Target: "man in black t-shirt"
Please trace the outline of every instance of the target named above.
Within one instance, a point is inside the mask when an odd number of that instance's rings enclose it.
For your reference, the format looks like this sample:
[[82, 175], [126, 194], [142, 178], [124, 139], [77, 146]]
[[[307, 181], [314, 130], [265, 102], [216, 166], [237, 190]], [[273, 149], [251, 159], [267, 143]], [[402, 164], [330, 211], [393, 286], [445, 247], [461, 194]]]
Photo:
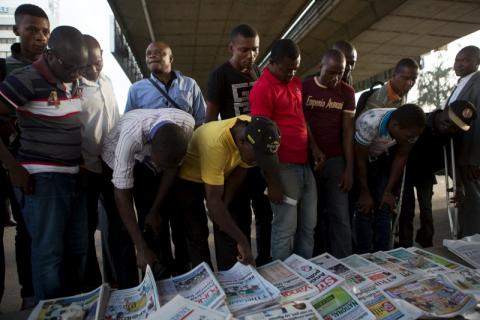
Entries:
[[[242, 24], [232, 29], [229, 47], [231, 58], [212, 72], [209, 77], [207, 100], [206, 122], [218, 120], [219, 114], [222, 120], [238, 116], [242, 114], [250, 114], [249, 93], [260, 73], [258, 67], [254, 64], [259, 52], [259, 39], [258, 32], [249, 25]], [[257, 167], [248, 170], [247, 177], [229, 206], [229, 210], [233, 217], [244, 234], [250, 239], [250, 226], [251, 222], [250, 199], [254, 209], [256, 220], [257, 247], [258, 255], [256, 260], [257, 266], [270, 261], [270, 245], [272, 212], [268, 198], [263, 194], [266, 187], [266, 183]], [[215, 227], [215, 242], [217, 263], [220, 270], [228, 269], [237, 262], [224, 257], [232, 257], [227, 253], [236, 250], [236, 243], [227, 235]]]

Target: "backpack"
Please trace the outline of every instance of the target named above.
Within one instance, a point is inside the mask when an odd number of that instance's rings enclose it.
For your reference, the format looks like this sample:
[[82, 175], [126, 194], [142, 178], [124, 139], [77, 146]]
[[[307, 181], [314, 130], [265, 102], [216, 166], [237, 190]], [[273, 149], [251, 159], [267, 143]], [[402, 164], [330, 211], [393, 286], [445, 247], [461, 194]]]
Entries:
[[[359, 98], [357, 102], [355, 113], [355, 119], [357, 119], [363, 111], [370, 96], [384, 85], [384, 83], [379, 81], [375, 81], [372, 85], [369, 90], [362, 93]], [[378, 88], [374, 88], [379, 85], [381, 86]]]

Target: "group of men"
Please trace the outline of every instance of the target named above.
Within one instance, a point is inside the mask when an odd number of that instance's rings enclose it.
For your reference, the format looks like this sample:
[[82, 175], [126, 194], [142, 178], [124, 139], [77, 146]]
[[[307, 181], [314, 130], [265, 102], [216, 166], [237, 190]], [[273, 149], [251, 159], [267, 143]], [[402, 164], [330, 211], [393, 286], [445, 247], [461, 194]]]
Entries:
[[[56, 27], [51, 33], [48, 18], [41, 8], [31, 5], [22, 5], [16, 9], [14, 31], [21, 41], [12, 47], [12, 56], [5, 60], [0, 88], [1, 135], [0, 160], [3, 165], [1, 188], [2, 211], [11, 210], [17, 223], [17, 266], [25, 308], [38, 300], [78, 293], [99, 286], [102, 278], [95, 251], [94, 233], [99, 225], [102, 232], [103, 280], [118, 288], [132, 287], [139, 282], [138, 269], [150, 265], [158, 279], [185, 272], [202, 262], [212, 263], [208, 240], [208, 218], [212, 220], [217, 268], [224, 271], [238, 262], [261, 265], [296, 253], [306, 258], [327, 251], [340, 258], [359, 252], [389, 249], [392, 216], [402, 175], [406, 167], [405, 197], [400, 218], [400, 245], [410, 246], [413, 241], [414, 186], [421, 204], [422, 222], [416, 241], [423, 246], [431, 245], [433, 234], [431, 206], [433, 175], [443, 163], [439, 154], [451, 137], [456, 139], [461, 180], [467, 201], [458, 201], [462, 215], [468, 222], [461, 225], [464, 236], [480, 230], [480, 220], [474, 209], [480, 200], [480, 152], [473, 142], [480, 132], [475, 111], [480, 103], [480, 50], [472, 45], [462, 49], [457, 56], [454, 68], [460, 80], [446, 106], [427, 115], [415, 104], [406, 104], [406, 95], [416, 81], [419, 66], [410, 57], [399, 61], [390, 80], [379, 89], [369, 91], [361, 107], [356, 110], [352, 74], [358, 55], [348, 41], [339, 41], [322, 55], [318, 74], [301, 81], [295, 74], [301, 63], [300, 48], [290, 39], [277, 40], [272, 47], [269, 63], [261, 73], [255, 63], [260, 47], [259, 33], [252, 27], [243, 23], [232, 30], [229, 45], [230, 59], [210, 73], [206, 99], [195, 80], [172, 68], [174, 57], [171, 48], [165, 42], [153, 42], [147, 47], [145, 58], [151, 76], [130, 86], [124, 115], [120, 116], [111, 81], [102, 71], [102, 51], [98, 41], [70, 26]], [[255, 217], [257, 257], [252, 254], [251, 236], [252, 208]]]

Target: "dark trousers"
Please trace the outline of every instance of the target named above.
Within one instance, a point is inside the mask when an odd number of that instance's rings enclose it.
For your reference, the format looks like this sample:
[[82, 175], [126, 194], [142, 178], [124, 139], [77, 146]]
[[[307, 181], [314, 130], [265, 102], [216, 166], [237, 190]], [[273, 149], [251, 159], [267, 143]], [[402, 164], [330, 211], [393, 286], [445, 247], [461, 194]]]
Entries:
[[[254, 210], [256, 226], [257, 247], [258, 253], [256, 261], [257, 265], [261, 265], [271, 261], [270, 251], [272, 211], [268, 197], [264, 195], [266, 183], [258, 167], [248, 169], [246, 178], [236, 192], [228, 208], [230, 214], [237, 225], [250, 241], [252, 216], [250, 202]], [[236, 263], [238, 254], [236, 241], [222, 231], [214, 223], [214, 228], [215, 248], [217, 260], [217, 265], [219, 270], [228, 270]]]
[[118, 212], [114, 197], [114, 187], [111, 181], [112, 177], [112, 170], [104, 163], [102, 163], [102, 174], [87, 172], [86, 177], [86, 190], [88, 217], [88, 234], [89, 242], [87, 256], [86, 277], [86, 285], [93, 288], [97, 286], [101, 279], [100, 271], [97, 260], [94, 239], [94, 234], [99, 222], [98, 206], [99, 200], [103, 207], [106, 217], [106, 222], [102, 227], [102, 244], [104, 271], [105, 281], [109, 283], [112, 287], [117, 287], [121, 289], [129, 288], [138, 284], [138, 270], [136, 264], [135, 248], [131, 239], [122, 221]]
[[[162, 219], [161, 229], [158, 237], [155, 238], [150, 231], [144, 234], [145, 239], [151, 250], [153, 250], [159, 260], [160, 264], [166, 267], [166, 273], [160, 277], [165, 277], [175, 274], [182, 274], [188, 270], [189, 260], [187, 249], [187, 243], [184, 237], [183, 227], [176, 213], [169, 209], [171, 202], [170, 195], [168, 195], [162, 207], [160, 212]], [[136, 163], [134, 170], [134, 178], [135, 182], [133, 191], [140, 229], [143, 230], [146, 216], [150, 211], [158, 192], [162, 177], [162, 174], [155, 175], [147, 166], [142, 163]], [[170, 236], [172, 236], [172, 240], [175, 248], [175, 258], [172, 252]]]
[[414, 229], [413, 225], [415, 213], [415, 198], [414, 189], [416, 189], [420, 212], [420, 228], [417, 232], [416, 241], [421, 245], [425, 247], [433, 246], [433, 237], [434, 231], [432, 211], [432, 205], [433, 187], [435, 180], [434, 175], [415, 176], [415, 177], [409, 175], [407, 167], [407, 177], [405, 182], [401, 213], [399, 220], [399, 246], [404, 247], [409, 247], [413, 246], [413, 235]]

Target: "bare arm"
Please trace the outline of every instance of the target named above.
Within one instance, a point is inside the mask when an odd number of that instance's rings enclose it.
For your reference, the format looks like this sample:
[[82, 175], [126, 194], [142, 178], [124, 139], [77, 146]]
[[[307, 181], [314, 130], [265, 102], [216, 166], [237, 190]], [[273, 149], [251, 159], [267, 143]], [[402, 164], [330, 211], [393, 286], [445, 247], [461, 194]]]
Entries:
[[345, 168], [340, 186], [344, 192], [348, 192], [352, 188], [353, 182], [354, 156], [354, 130], [355, 132], [354, 123], [354, 113], [343, 112], [342, 119], [342, 143], [345, 161]]
[[404, 144], [400, 145], [394, 158], [392, 164], [388, 181], [383, 194], [381, 206], [385, 204], [389, 206], [392, 211], [395, 205], [395, 198], [392, 192], [393, 189], [400, 179], [408, 159], [408, 156], [413, 144]]
[[220, 107], [218, 104], [213, 102], [207, 101], [206, 118], [205, 123], [218, 120], [219, 113]]
[[368, 147], [355, 142], [355, 162], [357, 171], [356, 173], [358, 180], [358, 184], [360, 193], [357, 205], [361, 213], [367, 214], [370, 213], [374, 206], [374, 203], [369, 191], [368, 185], [367, 172], [367, 168], [368, 158], [369, 154]]
[[228, 207], [236, 192], [245, 179], [246, 175], [248, 169], [237, 166], [234, 170], [229, 176], [225, 183], [225, 188], [223, 200], [224, 204]]
[[311, 132], [309, 125], [307, 123], [308, 138], [308, 142], [310, 151], [314, 161], [314, 170], [316, 171], [320, 169], [323, 164], [325, 160], [325, 156], [324, 154], [319, 148], [315, 141], [312, 133]]

